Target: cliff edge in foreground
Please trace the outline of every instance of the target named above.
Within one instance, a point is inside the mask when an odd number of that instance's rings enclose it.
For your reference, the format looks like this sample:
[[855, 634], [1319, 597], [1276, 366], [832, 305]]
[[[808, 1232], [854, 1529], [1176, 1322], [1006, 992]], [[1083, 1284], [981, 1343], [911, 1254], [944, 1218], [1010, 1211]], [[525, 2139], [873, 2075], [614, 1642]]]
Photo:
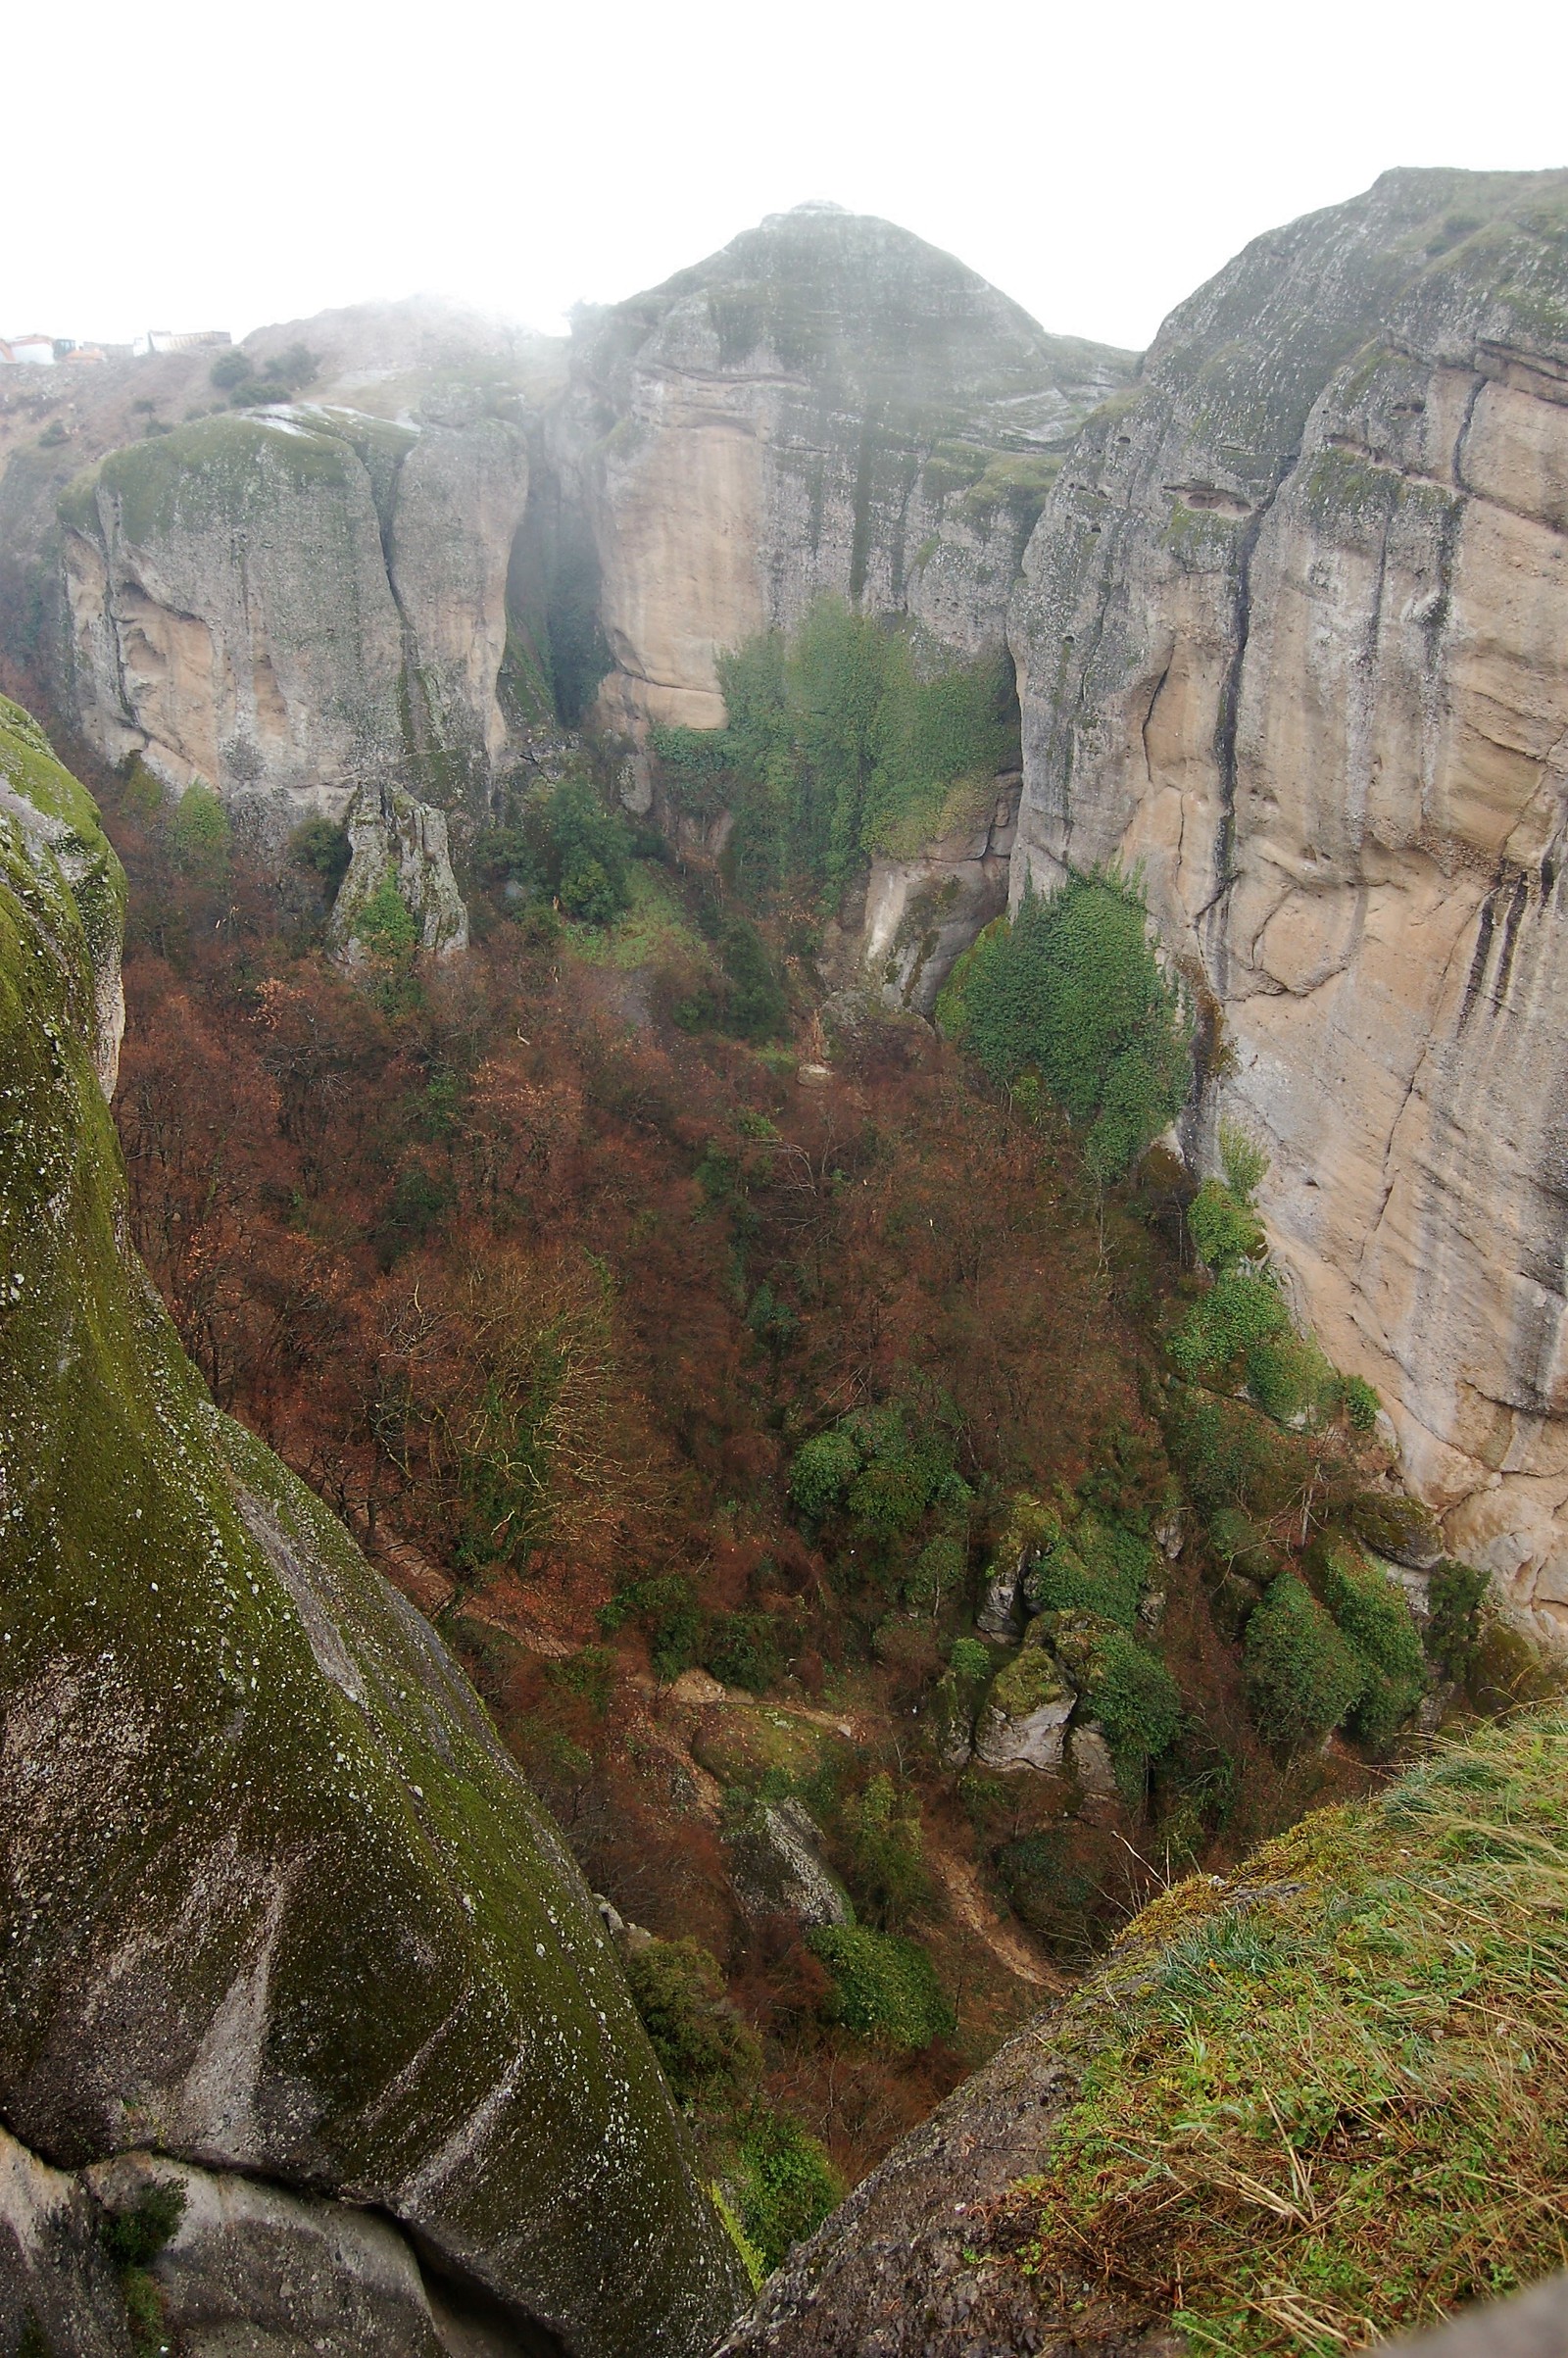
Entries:
[[1568, 2055], [1560, 2007], [1568, 1941], [1568, 1717], [1558, 1709], [1489, 1727], [1410, 1771], [1370, 1804], [1312, 1815], [1227, 1880], [1197, 1877], [1170, 1890], [1127, 1929], [1103, 1967], [1074, 1995], [1035, 2021], [888, 2157], [772, 2281], [724, 2358], [953, 2358], [981, 2351], [1161, 2353], [1179, 2346], [1237, 2354], [1360, 2346], [1544, 2276], [1568, 2262], [1561, 2194], [1568, 2138]]

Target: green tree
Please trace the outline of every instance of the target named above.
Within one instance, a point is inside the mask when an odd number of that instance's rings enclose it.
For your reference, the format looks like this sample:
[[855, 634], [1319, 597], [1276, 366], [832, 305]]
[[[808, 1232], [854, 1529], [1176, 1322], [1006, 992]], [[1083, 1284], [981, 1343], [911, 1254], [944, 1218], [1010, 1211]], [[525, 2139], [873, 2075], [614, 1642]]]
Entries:
[[1190, 1041], [1178, 992], [1163, 976], [1148, 939], [1144, 900], [1136, 882], [1110, 872], [1072, 876], [1051, 900], [1028, 892], [1009, 925], [990, 927], [975, 945], [944, 1000], [942, 1013], [994, 1081], [1006, 1087], [1037, 1072], [1085, 1138], [1085, 1159], [1102, 1184], [1124, 1175], [1182, 1107], [1190, 1078]]
[[760, 2040], [727, 2000], [722, 1973], [715, 1958], [694, 1939], [652, 1941], [625, 1954], [623, 1967], [628, 1988], [654, 2049], [678, 2100], [685, 2104], [732, 2102], [755, 2087], [760, 2075], [762, 2058]]
[[782, 2265], [793, 2245], [808, 2236], [844, 2197], [844, 2186], [821, 2144], [786, 2115], [775, 2111], [760, 2111], [740, 2141], [739, 2205], [745, 2232], [770, 2271]]
[[414, 914], [403, 896], [393, 873], [387, 868], [364, 903], [353, 921], [353, 937], [372, 956], [398, 961], [410, 958], [418, 944], [419, 930]]
[[169, 843], [173, 863], [192, 883], [214, 891], [223, 888], [228, 878], [231, 848], [231, 827], [225, 808], [218, 795], [198, 780], [192, 783], [174, 805], [168, 818]]

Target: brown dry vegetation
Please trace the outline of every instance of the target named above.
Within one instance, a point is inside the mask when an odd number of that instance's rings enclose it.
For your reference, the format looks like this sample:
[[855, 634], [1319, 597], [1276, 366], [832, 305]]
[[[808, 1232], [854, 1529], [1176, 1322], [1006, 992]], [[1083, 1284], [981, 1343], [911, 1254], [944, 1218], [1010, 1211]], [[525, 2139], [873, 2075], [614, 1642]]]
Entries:
[[[781, 1057], [669, 1023], [660, 978], [584, 961], [559, 932], [497, 910], [467, 958], [368, 991], [327, 964], [310, 882], [270, 885], [239, 862], [215, 885], [176, 872], [157, 817], [88, 768], [132, 879], [127, 1032], [118, 1105], [137, 1243], [217, 1400], [255, 1428], [327, 1499], [444, 1632], [564, 1826], [593, 1885], [656, 1936], [701, 1940], [764, 2041], [767, 2092], [821, 2134], [847, 2177], [858, 2177], [1178, 1862], [1224, 1863], [1312, 1800], [1362, 1788], [1374, 1772], [1343, 1752], [1280, 1767], [1246, 1722], [1236, 1646], [1214, 1627], [1200, 1548], [1172, 1571], [1161, 1644], [1190, 1714], [1180, 1762], [1145, 1816], [1079, 1810], [1060, 1780], [944, 1771], [928, 1736], [932, 1692], [1013, 1489], [1100, 1483], [1147, 1500], [1170, 1478], [1153, 1403], [1159, 1317], [1184, 1292], [1180, 1190], [1155, 1167], [1138, 1191], [1097, 1200], [1064, 1122], [1017, 1113], [922, 1026], [886, 1024], [838, 1045], [831, 1087], [803, 1089]], [[788, 1921], [745, 1918], [727, 1872], [736, 1783], [770, 1791], [766, 1758], [733, 1772], [706, 1722], [653, 1674], [646, 1614], [607, 1634], [598, 1617], [618, 1594], [672, 1571], [687, 1577], [704, 1627], [770, 1632], [772, 1698], [816, 1756], [782, 1780], [805, 1792], [861, 1911], [922, 1941], [956, 2007], [956, 2031], [908, 2056], [827, 2026], [822, 1966]], [[785, 1478], [793, 1449], [854, 1407], [897, 1401], [943, 1432], [972, 1495], [962, 1587], [928, 1612], [900, 1601], [906, 1556], [792, 1516]], [[887, 1774], [926, 1854], [902, 1897], [885, 1903], [856, 1837], [858, 1799], [873, 1775]], [[1053, 1879], [1048, 1909], [1015, 1917], [998, 1860], [1038, 1837]]]

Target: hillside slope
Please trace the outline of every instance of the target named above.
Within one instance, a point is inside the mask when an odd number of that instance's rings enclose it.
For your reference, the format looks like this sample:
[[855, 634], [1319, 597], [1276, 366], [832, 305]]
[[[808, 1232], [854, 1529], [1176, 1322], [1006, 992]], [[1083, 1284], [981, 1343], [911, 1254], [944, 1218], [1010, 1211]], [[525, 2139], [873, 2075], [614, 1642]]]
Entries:
[[1550, 2273], [1568, 2258], [1560, 2199], [1568, 2095], [1560, 1997], [1568, 1931], [1567, 1722], [1556, 1712], [1489, 1729], [1411, 1771], [1371, 1804], [1318, 1813], [1254, 1855], [1238, 1875], [1178, 1884], [1124, 1931], [1105, 1966], [1072, 1997], [1036, 2020], [900, 2146], [772, 2282], [725, 2358], [889, 2358], [990, 2350], [1159, 2352], [1194, 2346], [1224, 2352], [1358, 2346]]

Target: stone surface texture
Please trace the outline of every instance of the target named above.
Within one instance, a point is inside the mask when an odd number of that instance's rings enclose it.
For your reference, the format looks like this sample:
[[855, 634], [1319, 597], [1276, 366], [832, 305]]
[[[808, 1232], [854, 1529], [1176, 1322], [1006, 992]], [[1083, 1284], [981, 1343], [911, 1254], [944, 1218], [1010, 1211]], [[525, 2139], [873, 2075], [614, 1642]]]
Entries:
[[333, 905], [328, 932], [349, 964], [357, 962], [364, 951], [354, 928], [366, 904], [389, 874], [417, 927], [419, 946], [443, 958], [463, 950], [468, 941], [467, 915], [451, 863], [446, 814], [395, 787], [362, 787], [345, 816], [352, 860]]
[[1486, 1565], [1544, 1632], [1568, 1626], [1568, 1363], [1563, 1268], [1568, 1184], [1568, 930], [1563, 904], [1568, 773], [1568, 176], [1394, 172], [1362, 198], [1262, 237], [1166, 320], [1135, 386], [1085, 426], [1033, 535], [1009, 618], [1024, 715], [1025, 782], [1011, 889], [1111, 859], [1142, 863], [1157, 931], [1199, 1002], [1207, 1079], [1187, 1142], [1209, 1168], [1219, 1118], [1243, 1121], [1273, 1158], [1261, 1200], [1276, 1256], [1332, 1357], [1376, 1383], [1395, 1421], [1412, 1481], [1443, 1513], [1450, 1549]]
[[584, 2357], [707, 2350], [733, 2313], [742, 2281], [728, 2239], [691, 2171], [681, 2132], [598, 1915], [567, 1852], [427, 1623], [371, 1570], [337, 1521], [253, 1438], [215, 1410], [125, 1245], [122, 1168], [92, 1054], [102, 966], [118, 955], [118, 870], [87, 798], [16, 707], [0, 704], [0, 1254], [7, 1276], [0, 1338], [0, 1818], [8, 1955], [0, 2001], [0, 2118], [44, 2165], [72, 2173], [138, 2149], [373, 2208], [519, 2329], [533, 2323]]
[[198, 777], [227, 800], [252, 806], [274, 835], [317, 810], [339, 818], [358, 787], [394, 778], [434, 802], [452, 801], [501, 758], [507, 737], [496, 689], [506, 643], [505, 586], [511, 547], [527, 496], [527, 461], [522, 427], [489, 417], [462, 426], [402, 424], [331, 407], [306, 406], [202, 418], [161, 437], [112, 452], [68, 490], [61, 507], [75, 715], [89, 743], [110, 761], [134, 753], [178, 792]]
[[822, 1834], [801, 1802], [792, 1798], [776, 1803], [760, 1803], [746, 1827], [732, 1840], [732, 1881], [743, 1910], [754, 1916], [785, 1915], [808, 1927], [852, 1923], [853, 1910], [844, 1891], [822, 1857]]
[[1020, 781], [1004, 778], [989, 789], [970, 825], [933, 841], [912, 859], [873, 858], [857, 950], [863, 970], [887, 1007], [930, 1016], [953, 965], [985, 925], [1006, 909]]
[[1007, 594], [1039, 498], [1043, 462], [1062, 453], [1081, 418], [1131, 373], [1132, 355], [1051, 335], [965, 267], [888, 222], [813, 204], [770, 219], [662, 286], [587, 319], [574, 340], [569, 393], [553, 429], [553, 446], [592, 523], [602, 576], [601, 615], [614, 666], [600, 696], [604, 716], [637, 736], [646, 722], [715, 726], [724, 718], [714, 658], [764, 628], [791, 626], [823, 590], [921, 621], [942, 643], [973, 651], [1002, 642]]

